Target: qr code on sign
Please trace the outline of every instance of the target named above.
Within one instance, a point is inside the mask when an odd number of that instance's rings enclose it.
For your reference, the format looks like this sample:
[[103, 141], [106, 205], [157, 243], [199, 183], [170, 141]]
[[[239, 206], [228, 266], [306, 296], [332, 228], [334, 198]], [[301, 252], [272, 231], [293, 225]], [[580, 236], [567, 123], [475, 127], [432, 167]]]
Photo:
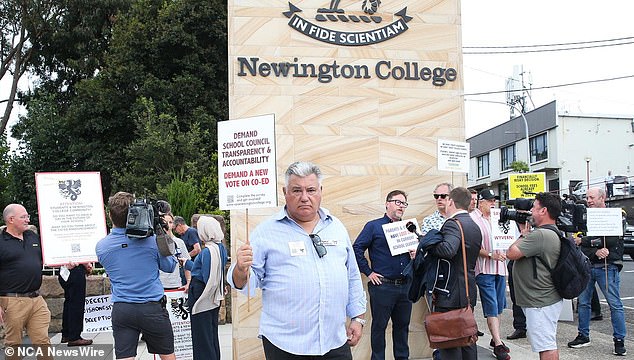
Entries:
[[75, 243], [77, 244], [71, 244], [71, 252], [73, 253], [77, 253], [81, 251], [81, 248], [79, 243]]
[[234, 201], [234, 195], [228, 195], [227, 198], [227, 203], [233, 203]]

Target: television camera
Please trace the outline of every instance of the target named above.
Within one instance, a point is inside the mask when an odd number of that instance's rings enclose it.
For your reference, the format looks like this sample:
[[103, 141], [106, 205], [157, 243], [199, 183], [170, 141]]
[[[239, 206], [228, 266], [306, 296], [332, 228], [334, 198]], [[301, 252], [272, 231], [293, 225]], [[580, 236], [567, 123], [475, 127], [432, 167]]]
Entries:
[[126, 235], [131, 238], [142, 239], [156, 234], [156, 241], [159, 251], [162, 256], [167, 256], [174, 255], [175, 251], [175, 245], [173, 239], [166, 233], [169, 230], [167, 222], [161, 217], [170, 211], [169, 203], [165, 201], [158, 201], [154, 202], [147, 199], [135, 199], [133, 203], [129, 206], [126, 224]]
[[[581, 232], [587, 232], [586, 206], [582, 203], [578, 203], [574, 196], [569, 196], [565, 194], [561, 199], [561, 213], [556, 221], [556, 225], [559, 230], [572, 233]], [[534, 199], [522, 198], [507, 200], [506, 204], [515, 207], [511, 209], [505, 206], [501, 206], [499, 224], [508, 230], [508, 221], [512, 220], [519, 224], [523, 224], [529, 221], [531, 214], [530, 210], [533, 205]]]

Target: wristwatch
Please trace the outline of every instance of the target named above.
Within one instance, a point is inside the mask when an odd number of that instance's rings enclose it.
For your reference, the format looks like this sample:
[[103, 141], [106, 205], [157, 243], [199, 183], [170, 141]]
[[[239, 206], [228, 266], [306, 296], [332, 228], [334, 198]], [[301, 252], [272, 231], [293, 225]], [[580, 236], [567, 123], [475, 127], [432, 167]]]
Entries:
[[489, 252], [488, 254], [488, 258], [491, 259], [492, 259], [492, 252]]
[[351, 319], [351, 321], [355, 321], [361, 324], [362, 328], [366, 323], [368, 321], [364, 319], [359, 317], [355, 317]]

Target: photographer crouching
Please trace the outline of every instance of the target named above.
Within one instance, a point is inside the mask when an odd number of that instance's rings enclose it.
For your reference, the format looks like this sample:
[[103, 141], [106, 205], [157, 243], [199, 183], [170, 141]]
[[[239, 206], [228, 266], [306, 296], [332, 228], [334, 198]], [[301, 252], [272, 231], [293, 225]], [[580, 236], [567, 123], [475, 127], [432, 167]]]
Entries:
[[126, 226], [129, 221], [128, 212], [134, 200], [132, 193], [118, 192], [108, 200], [109, 214], [113, 227], [112, 232], [96, 244], [96, 253], [99, 261], [104, 267], [111, 281], [112, 295], [112, 324], [116, 359], [135, 359], [139, 334], [143, 334], [149, 353], [159, 354], [162, 360], [174, 360], [174, 337], [168, 313], [165, 308], [165, 304], [163, 287], [159, 279], [159, 269], [165, 272], [173, 272], [177, 263], [174, 255], [162, 256], [160, 252], [154, 235], [142, 237], [129, 237], [126, 233]]

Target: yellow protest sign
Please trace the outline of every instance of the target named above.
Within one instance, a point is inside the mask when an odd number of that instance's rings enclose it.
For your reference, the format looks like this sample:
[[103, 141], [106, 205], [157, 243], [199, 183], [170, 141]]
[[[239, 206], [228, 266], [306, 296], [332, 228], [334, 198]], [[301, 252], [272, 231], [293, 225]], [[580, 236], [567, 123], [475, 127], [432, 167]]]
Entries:
[[509, 174], [508, 182], [509, 186], [509, 199], [522, 198], [535, 198], [535, 194], [537, 193], [546, 191], [546, 184], [545, 173], [542, 172], [538, 173], [529, 173]]

